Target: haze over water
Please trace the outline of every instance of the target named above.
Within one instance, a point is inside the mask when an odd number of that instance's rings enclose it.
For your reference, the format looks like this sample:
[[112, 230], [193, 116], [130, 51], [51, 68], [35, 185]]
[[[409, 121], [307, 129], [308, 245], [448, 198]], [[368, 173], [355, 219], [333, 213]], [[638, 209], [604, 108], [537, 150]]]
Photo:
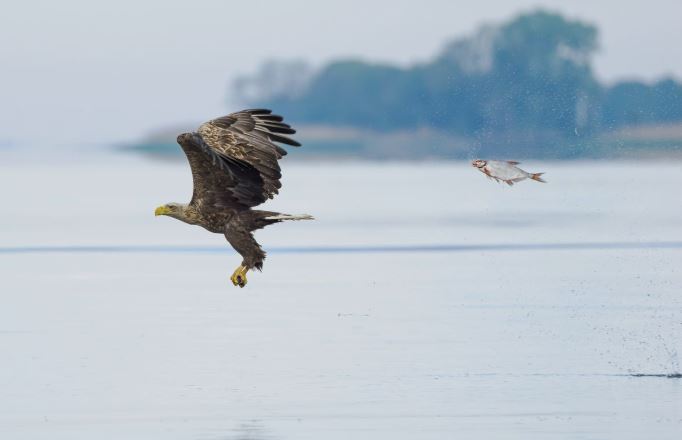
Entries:
[[547, 185], [524, 181], [512, 188], [490, 182], [466, 163], [328, 163], [284, 161], [284, 191], [268, 207], [284, 212], [314, 214], [317, 221], [276, 225], [256, 234], [269, 253], [264, 272], [251, 274], [246, 289], [234, 289], [227, 278], [240, 260], [221, 237], [152, 213], [164, 202], [190, 200], [191, 180], [187, 165], [105, 154], [86, 155], [76, 162], [56, 159], [47, 164], [6, 152], [0, 161], [0, 192], [7, 215], [0, 216], [0, 354], [0, 437], [15, 439], [335, 439], [358, 438], [415, 439], [469, 438], [676, 439], [682, 430], [682, 380], [661, 376], [680, 373], [682, 232], [678, 190], [682, 184], [678, 163], [618, 162], [523, 163], [526, 170], [546, 172]]

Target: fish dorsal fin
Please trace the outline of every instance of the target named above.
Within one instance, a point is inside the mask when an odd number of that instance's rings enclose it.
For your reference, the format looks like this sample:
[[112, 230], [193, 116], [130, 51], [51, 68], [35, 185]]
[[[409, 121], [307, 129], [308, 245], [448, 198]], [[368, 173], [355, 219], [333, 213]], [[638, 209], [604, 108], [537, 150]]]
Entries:
[[513, 165], [518, 165], [521, 163], [517, 161], [506, 161], [508, 164]]

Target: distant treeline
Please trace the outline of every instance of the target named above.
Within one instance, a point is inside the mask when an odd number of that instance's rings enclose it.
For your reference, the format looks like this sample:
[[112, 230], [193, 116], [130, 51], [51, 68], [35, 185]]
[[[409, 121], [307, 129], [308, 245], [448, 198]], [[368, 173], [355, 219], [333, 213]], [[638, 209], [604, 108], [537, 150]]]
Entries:
[[537, 144], [589, 136], [628, 125], [682, 121], [682, 85], [670, 78], [653, 84], [631, 81], [605, 87], [596, 80], [591, 64], [597, 45], [597, 29], [591, 24], [567, 19], [555, 13], [538, 11], [522, 15], [498, 26], [483, 26], [472, 36], [450, 42], [437, 57], [429, 62], [404, 68], [355, 60], [335, 61], [314, 72], [303, 62], [269, 62], [254, 76], [239, 78], [233, 85], [233, 92], [250, 106], [274, 108], [290, 120], [312, 124], [350, 127], [386, 132], [424, 128], [433, 129], [486, 143], [492, 142]]

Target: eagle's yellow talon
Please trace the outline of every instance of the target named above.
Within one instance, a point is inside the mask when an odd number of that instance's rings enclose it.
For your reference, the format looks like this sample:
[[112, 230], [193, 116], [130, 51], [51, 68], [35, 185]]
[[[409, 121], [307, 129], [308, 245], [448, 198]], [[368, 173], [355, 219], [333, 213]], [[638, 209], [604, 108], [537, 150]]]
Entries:
[[249, 269], [240, 265], [234, 272], [230, 278], [234, 286], [238, 286], [242, 288], [247, 284], [247, 280], [246, 273]]

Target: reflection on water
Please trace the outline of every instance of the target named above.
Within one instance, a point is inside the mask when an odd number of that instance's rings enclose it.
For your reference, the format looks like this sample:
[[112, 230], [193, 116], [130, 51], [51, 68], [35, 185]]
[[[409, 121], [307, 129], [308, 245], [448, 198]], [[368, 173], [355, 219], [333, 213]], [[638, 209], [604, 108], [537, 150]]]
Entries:
[[263, 422], [259, 420], [251, 420], [242, 422], [227, 435], [228, 436], [216, 438], [216, 440], [220, 439], [225, 440], [274, 440], [277, 438], [267, 434]]

